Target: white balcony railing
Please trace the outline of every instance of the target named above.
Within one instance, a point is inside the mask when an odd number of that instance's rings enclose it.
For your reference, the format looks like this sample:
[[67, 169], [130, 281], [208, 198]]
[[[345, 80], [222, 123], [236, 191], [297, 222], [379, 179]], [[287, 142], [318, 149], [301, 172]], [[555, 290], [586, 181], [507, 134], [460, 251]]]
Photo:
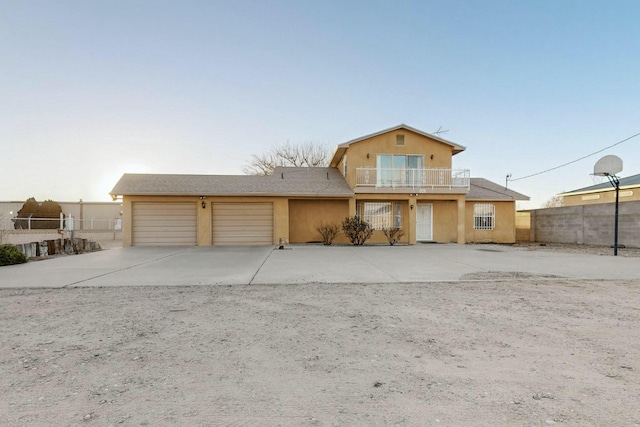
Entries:
[[470, 171], [467, 169], [448, 169], [442, 168], [420, 169], [412, 169], [356, 168], [356, 187], [365, 187], [403, 189], [440, 189], [444, 190], [463, 189], [469, 190], [470, 184]]

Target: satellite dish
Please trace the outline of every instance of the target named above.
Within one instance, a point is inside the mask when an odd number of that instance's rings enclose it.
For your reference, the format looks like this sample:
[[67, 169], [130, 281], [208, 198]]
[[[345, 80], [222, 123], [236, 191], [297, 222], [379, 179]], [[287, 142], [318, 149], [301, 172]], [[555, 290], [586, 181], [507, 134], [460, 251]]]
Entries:
[[597, 161], [594, 167], [594, 175], [599, 176], [614, 176], [618, 173], [622, 171], [623, 167], [623, 163], [621, 159], [614, 155], [608, 155], [603, 157]]

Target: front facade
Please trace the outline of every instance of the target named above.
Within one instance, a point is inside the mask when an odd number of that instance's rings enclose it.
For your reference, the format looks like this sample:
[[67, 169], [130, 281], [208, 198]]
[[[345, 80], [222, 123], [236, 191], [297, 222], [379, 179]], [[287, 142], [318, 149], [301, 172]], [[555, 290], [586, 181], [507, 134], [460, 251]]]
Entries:
[[[272, 176], [150, 175], [124, 175], [112, 191], [112, 196], [123, 196], [123, 246], [158, 245], [237, 245], [317, 242], [321, 238], [316, 228], [321, 224], [339, 224], [348, 216], [359, 215], [373, 226], [375, 231], [368, 243], [387, 243], [382, 229], [399, 228], [404, 234], [400, 242], [410, 244], [421, 242], [491, 242], [510, 243], [515, 241], [515, 200], [529, 200], [525, 196], [483, 179], [471, 178], [468, 170], [452, 169], [452, 157], [466, 148], [405, 125], [399, 126], [352, 140], [338, 146], [327, 168], [278, 168]], [[344, 237], [338, 234], [335, 243], [348, 243]]]

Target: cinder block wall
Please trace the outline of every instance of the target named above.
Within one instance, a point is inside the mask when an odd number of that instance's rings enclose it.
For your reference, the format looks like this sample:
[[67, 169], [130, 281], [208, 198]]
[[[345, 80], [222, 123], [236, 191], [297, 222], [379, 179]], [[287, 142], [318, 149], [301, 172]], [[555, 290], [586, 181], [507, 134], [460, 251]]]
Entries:
[[[615, 204], [595, 204], [588, 205], [530, 210], [532, 232], [536, 242], [559, 243], [570, 243], [600, 245], [614, 245], [614, 230]], [[640, 201], [619, 203], [619, 232], [618, 240], [621, 245], [640, 248]]]

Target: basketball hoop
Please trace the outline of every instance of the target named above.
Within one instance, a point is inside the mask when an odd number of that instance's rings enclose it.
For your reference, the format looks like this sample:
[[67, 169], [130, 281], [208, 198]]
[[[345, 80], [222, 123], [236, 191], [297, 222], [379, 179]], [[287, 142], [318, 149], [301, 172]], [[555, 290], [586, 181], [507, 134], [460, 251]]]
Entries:
[[612, 186], [614, 186], [616, 191], [615, 212], [614, 241], [614, 256], [617, 256], [618, 248], [618, 227], [619, 205], [619, 178], [615, 175], [623, 170], [623, 163], [621, 159], [614, 155], [607, 155], [598, 160], [594, 166], [594, 171], [593, 175], [607, 177]]

